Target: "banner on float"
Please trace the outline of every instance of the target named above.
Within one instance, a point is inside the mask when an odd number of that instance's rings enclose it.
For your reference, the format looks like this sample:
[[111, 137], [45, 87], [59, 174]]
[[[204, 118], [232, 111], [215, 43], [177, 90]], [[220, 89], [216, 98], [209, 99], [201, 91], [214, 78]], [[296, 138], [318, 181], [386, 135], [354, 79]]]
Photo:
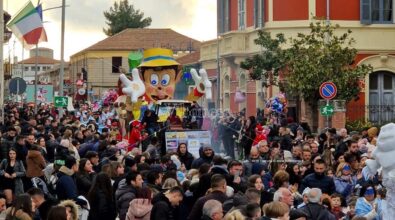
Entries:
[[[53, 101], [53, 85], [37, 85], [37, 103], [52, 103]], [[34, 85], [27, 85], [26, 91], [27, 97], [27, 102], [34, 102], [34, 95], [33, 95], [35, 90]]]
[[197, 131], [170, 131], [165, 133], [166, 149], [168, 151], [177, 151], [177, 148], [180, 143], [186, 143], [187, 145], [188, 150], [195, 158], [199, 158], [199, 148], [205, 145], [210, 145], [211, 147], [211, 135], [209, 131], [206, 131], [201, 130]]

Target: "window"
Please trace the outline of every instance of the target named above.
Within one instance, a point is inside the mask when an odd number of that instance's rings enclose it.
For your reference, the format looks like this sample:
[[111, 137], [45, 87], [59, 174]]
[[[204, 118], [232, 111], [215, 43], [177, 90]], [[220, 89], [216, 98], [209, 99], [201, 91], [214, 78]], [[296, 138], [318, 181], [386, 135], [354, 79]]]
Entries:
[[218, 24], [217, 30], [218, 34], [221, 34], [229, 31], [230, 30], [229, 25], [230, 24], [229, 19], [229, 6], [230, 0], [217, 0], [217, 8]]
[[245, 28], [245, 13], [246, 15], [245, 8], [245, 0], [238, 0], [238, 16], [239, 26], [238, 24], [239, 30], [244, 30]]
[[31, 71], [35, 71], [36, 70], [35, 66], [31, 66]]
[[395, 0], [360, 0], [360, 11], [361, 15], [360, 18], [362, 24], [383, 23], [393, 23], [393, 1]]
[[29, 71], [29, 67], [25, 66], [24, 69], [24, 71]]
[[255, 28], [262, 28], [264, 25], [264, 0], [254, 0], [254, 14]]
[[37, 66], [37, 71], [40, 71], [40, 66]]
[[112, 57], [112, 73], [120, 73], [120, 69], [119, 69], [122, 65], [122, 57]]
[[46, 65], [45, 67], [44, 65], [42, 68], [43, 71], [46, 71], [47, 69]]

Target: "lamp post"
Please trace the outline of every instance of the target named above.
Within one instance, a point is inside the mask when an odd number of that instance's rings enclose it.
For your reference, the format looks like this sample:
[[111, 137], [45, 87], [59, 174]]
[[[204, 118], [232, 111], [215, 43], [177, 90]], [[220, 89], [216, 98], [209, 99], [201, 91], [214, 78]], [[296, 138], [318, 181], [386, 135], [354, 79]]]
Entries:
[[[61, 30], [61, 58], [60, 67], [59, 86], [59, 96], [63, 96], [63, 88], [64, 70], [64, 43], [65, 25], [65, 0], [62, 0], [62, 11]], [[63, 114], [63, 107], [60, 107], [59, 110], [59, 118], [62, 118]]]
[[4, 33], [4, 20], [3, 13], [4, 15], [3, 4], [3, 0], [0, 0], [0, 111], [1, 123], [4, 124], [4, 94], [5, 90], [4, 85], [4, 74], [3, 57], [3, 53]]
[[220, 74], [220, 36], [218, 33], [217, 38], [217, 101], [217, 109], [220, 109], [220, 97], [221, 95], [220, 80], [221, 82], [220, 77], [221, 77]]

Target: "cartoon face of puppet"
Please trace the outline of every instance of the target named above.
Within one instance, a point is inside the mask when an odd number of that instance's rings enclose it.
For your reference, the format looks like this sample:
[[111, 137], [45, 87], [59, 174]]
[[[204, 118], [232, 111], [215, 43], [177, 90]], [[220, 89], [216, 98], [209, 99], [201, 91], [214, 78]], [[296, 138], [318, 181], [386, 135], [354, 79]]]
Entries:
[[165, 66], [161, 67], [149, 68], [151, 67], [145, 68], [143, 66], [141, 73], [141, 78], [143, 79], [146, 89], [146, 97], [150, 99], [148, 100], [155, 101], [167, 99], [172, 99], [174, 95], [176, 84], [179, 81], [182, 74], [179, 70], [178, 66]]

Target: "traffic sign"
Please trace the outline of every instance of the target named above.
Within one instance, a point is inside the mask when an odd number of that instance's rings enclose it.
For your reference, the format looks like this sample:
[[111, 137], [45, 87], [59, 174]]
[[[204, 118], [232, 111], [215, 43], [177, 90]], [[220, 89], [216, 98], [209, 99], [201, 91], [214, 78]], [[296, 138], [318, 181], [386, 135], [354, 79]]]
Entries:
[[334, 98], [337, 94], [337, 89], [336, 85], [332, 82], [325, 82], [323, 83], [322, 83], [319, 89], [320, 94], [323, 99], [329, 100]]
[[67, 107], [68, 105], [68, 97], [60, 96], [56, 96], [58, 97], [54, 97], [54, 103], [55, 107]]
[[334, 106], [332, 105], [324, 105], [326, 106], [322, 106], [320, 109], [320, 111], [321, 115], [326, 116], [330, 116], [334, 114]]
[[14, 77], [16, 78], [12, 78], [9, 83], [9, 87], [10, 93], [15, 94], [19, 94], [17, 95], [23, 94], [26, 90], [27, 85], [24, 79], [23, 79], [19, 77]]

